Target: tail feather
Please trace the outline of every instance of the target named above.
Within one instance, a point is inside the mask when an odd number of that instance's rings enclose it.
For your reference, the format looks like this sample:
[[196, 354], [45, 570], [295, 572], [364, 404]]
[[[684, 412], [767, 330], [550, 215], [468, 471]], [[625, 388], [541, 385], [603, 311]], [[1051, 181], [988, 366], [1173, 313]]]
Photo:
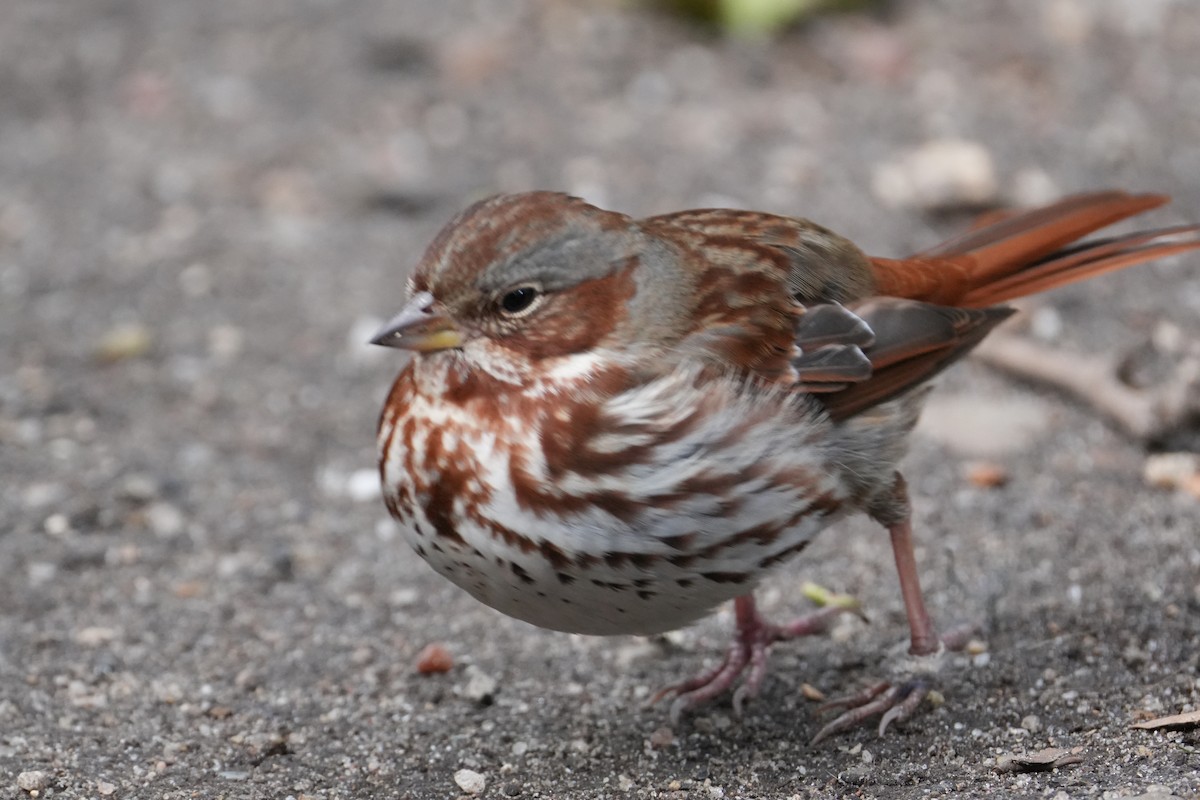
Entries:
[[871, 258], [878, 293], [949, 305], [980, 307], [1020, 297], [1147, 261], [1200, 248], [1200, 226], [1180, 226], [1071, 245], [1096, 230], [1164, 204], [1169, 199], [1162, 195], [1133, 195], [1115, 190], [1077, 195], [1042, 208], [1008, 215], [906, 260]]
[[[1162, 258], [1200, 248], [1200, 226], [1188, 225], [1135, 234], [1088, 243], [1053, 254], [1050, 258], [967, 294], [960, 304], [973, 307], [993, 304], [1033, 294], [1154, 259]], [[1176, 240], [1172, 237], [1193, 237]]]

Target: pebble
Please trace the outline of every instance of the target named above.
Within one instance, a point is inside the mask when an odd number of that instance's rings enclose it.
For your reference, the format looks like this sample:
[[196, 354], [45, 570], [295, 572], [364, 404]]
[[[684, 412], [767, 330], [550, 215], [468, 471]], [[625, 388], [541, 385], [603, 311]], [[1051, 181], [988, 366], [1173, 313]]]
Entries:
[[461, 790], [471, 795], [477, 795], [482, 793], [486, 787], [486, 780], [483, 775], [473, 770], [464, 768], [455, 772], [454, 777], [454, 781]]
[[1147, 787], [1147, 791], [1142, 794], [1134, 796], [1127, 796], [1124, 800], [1184, 800], [1181, 796], [1176, 794], [1170, 787], [1153, 784]]
[[1008, 483], [1010, 477], [1006, 468], [998, 463], [982, 461], [969, 464], [965, 469], [967, 481], [977, 488], [992, 489], [1001, 487]]
[[1145, 483], [1153, 488], [1182, 490], [1200, 498], [1200, 455], [1184, 452], [1155, 453], [1146, 459], [1143, 468], [1143, 478]]
[[114, 784], [104, 781], [99, 781], [96, 785], [97, 793], [103, 796], [109, 796], [115, 793], [117, 788]]
[[1035, 733], [1041, 730], [1041, 721], [1039, 717], [1031, 714], [1024, 717], [1020, 723], [1020, 727], [1028, 732]]
[[125, 323], [114, 327], [100, 336], [94, 351], [97, 359], [106, 364], [140, 357], [149, 351], [153, 343], [153, 337], [149, 329], [139, 323]]
[[332, 497], [348, 499], [355, 502], [377, 501], [381, 495], [381, 489], [378, 471], [372, 467], [348, 471], [337, 465], [330, 464], [320, 469], [317, 476], [318, 484], [325, 493]]
[[54, 513], [47, 517], [43, 524], [43, 529], [48, 535], [57, 537], [62, 536], [69, 532], [71, 527], [69, 518], [65, 514], [59, 513]]
[[346, 483], [346, 493], [349, 499], [358, 502], [374, 501], [381, 497], [381, 486], [378, 470], [373, 468], [362, 468], [351, 473]]
[[461, 690], [461, 695], [470, 700], [480, 703], [488, 702], [494, 695], [497, 688], [497, 683], [496, 679], [484, 672], [475, 665], [469, 665], [466, 669], [467, 681]]
[[447, 648], [442, 643], [430, 643], [421, 650], [416, 659], [416, 668], [418, 673], [424, 675], [450, 672], [454, 665], [453, 657]]
[[90, 626], [76, 630], [72, 638], [79, 644], [86, 647], [97, 647], [115, 640], [121, 634], [118, 630], [110, 627], [96, 626]]
[[47, 772], [40, 770], [31, 770], [19, 773], [17, 777], [17, 786], [22, 790], [28, 792], [37, 792], [47, 788], [50, 784], [50, 777]]
[[119, 494], [121, 498], [132, 502], [145, 503], [157, 498], [160, 493], [160, 486], [154, 478], [141, 473], [133, 473], [128, 475], [122, 480]]
[[977, 208], [995, 204], [998, 198], [999, 189], [994, 162], [990, 152], [979, 142], [948, 138], [930, 141], [876, 168], [873, 179], [873, 191], [882, 202], [895, 208], [915, 208], [925, 211], [940, 211], [965, 208]]
[[801, 684], [801, 694], [808, 700], [816, 702], [823, 702], [826, 698], [826, 694], [819, 689], [806, 682]]
[[660, 750], [669, 746], [674, 742], [675, 738], [673, 730], [668, 727], [664, 726], [658, 728], [650, 735], [649, 740], [650, 747], [655, 750]]
[[164, 502], [156, 502], [149, 505], [145, 511], [145, 518], [151, 530], [160, 538], [171, 538], [182, 532], [185, 524], [185, 519], [181, 510], [172, 504]]

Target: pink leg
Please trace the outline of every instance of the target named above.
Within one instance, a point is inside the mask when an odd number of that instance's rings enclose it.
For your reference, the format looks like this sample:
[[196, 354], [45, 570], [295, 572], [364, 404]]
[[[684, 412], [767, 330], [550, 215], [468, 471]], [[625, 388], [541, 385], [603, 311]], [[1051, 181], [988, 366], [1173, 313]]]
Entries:
[[830, 621], [839, 613], [855, 610], [853, 606], [842, 604], [829, 606], [785, 625], [776, 625], [766, 622], [758, 611], [752, 594], [735, 599], [736, 633], [722, 662], [698, 675], [663, 688], [650, 699], [651, 705], [669, 696], [674, 696], [670, 711], [671, 722], [677, 725], [684, 712], [704, 704], [730, 689], [744, 673], [744, 680], [733, 694], [734, 713], [740, 715], [745, 701], [757, 695], [766, 674], [767, 656], [771, 645], [779, 641], [820, 633], [827, 629]]
[[925, 604], [919, 578], [913, 545], [911, 519], [906, 515], [903, 520], [888, 527], [903, 600], [910, 629], [910, 654], [918, 656], [930, 655], [938, 651], [941, 644]]
[[[925, 605], [914, 554], [911, 520], [906, 486], [903, 478], [898, 473], [891, 494], [871, 514], [888, 528], [902, 596], [910, 629], [910, 654], [919, 657], [936, 655], [944, 649], [959, 650], [964, 648], [977, 626], [964, 627], [939, 636]], [[933, 684], [932, 675], [911, 677], [898, 685], [887, 682], [878, 683], [857, 694], [835, 700], [823, 705], [821, 711], [842, 708], [848, 709], [822, 728], [812, 740], [814, 744], [829, 736], [849, 730], [875, 716], [881, 716], [878, 731], [881, 737], [892, 722], [903, 722], [913, 715], [930, 692]]]

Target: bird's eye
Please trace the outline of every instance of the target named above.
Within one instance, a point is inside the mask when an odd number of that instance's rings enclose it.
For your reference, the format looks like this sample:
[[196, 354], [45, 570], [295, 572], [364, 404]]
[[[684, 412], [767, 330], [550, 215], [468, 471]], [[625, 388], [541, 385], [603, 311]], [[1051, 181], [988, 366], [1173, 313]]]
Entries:
[[536, 301], [542, 294], [538, 287], [531, 285], [523, 285], [510, 290], [503, 295], [500, 300], [500, 308], [505, 315], [511, 318], [517, 318], [530, 311]]

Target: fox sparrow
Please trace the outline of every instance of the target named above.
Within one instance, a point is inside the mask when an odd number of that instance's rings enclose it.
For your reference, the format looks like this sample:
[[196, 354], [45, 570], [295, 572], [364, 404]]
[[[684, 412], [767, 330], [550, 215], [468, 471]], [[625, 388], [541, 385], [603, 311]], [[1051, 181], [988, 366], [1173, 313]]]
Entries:
[[[837, 608], [825, 609], [784, 627], [767, 623], [755, 609], [752, 589], [769, 571], [799, 554], [820, 530], [848, 515], [864, 512], [889, 529], [915, 657], [937, 653], [943, 646], [922, 600], [913, 551], [908, 495], [898, 467], [931, 377], [963, 356], [1012, 311], [996, 303], [1200, 246], [1195, 225], [1078, 242], [1097, 229], [1167, 202], [1165, 197], [1109, 191], [1074, 196], [1040, 209], [993, 218], [965, 235], [908, 259], [869, 258], [848, 240], [807, 220], [737, 210], [694, 210], [635, 220], [559, 193], [535, 192], [492, 197], [463, 210], [436, 237], [408, 283], [408, 304], [372, 341], [416, 352], [391, 389], [379, 422], [379, 458], [385, 501], [413, 547], [433, 568], [495, 609], [543, 627], [587, 634], [647, 634], [678, 628], [734, 598], [738, 631], [723, 663], [662, 693], [676, 695], [672, 716], [728, 690], [744, 675], [734, 704], [755, 693], [765, 673], [767, 651], [774, 641], [820, 631]], [[819, 738], [881, 713], [886, 721], [908, 717], [929, 689], [927, 683], [880, 685], [847, 701], [850, 709], [820, 732]]]

